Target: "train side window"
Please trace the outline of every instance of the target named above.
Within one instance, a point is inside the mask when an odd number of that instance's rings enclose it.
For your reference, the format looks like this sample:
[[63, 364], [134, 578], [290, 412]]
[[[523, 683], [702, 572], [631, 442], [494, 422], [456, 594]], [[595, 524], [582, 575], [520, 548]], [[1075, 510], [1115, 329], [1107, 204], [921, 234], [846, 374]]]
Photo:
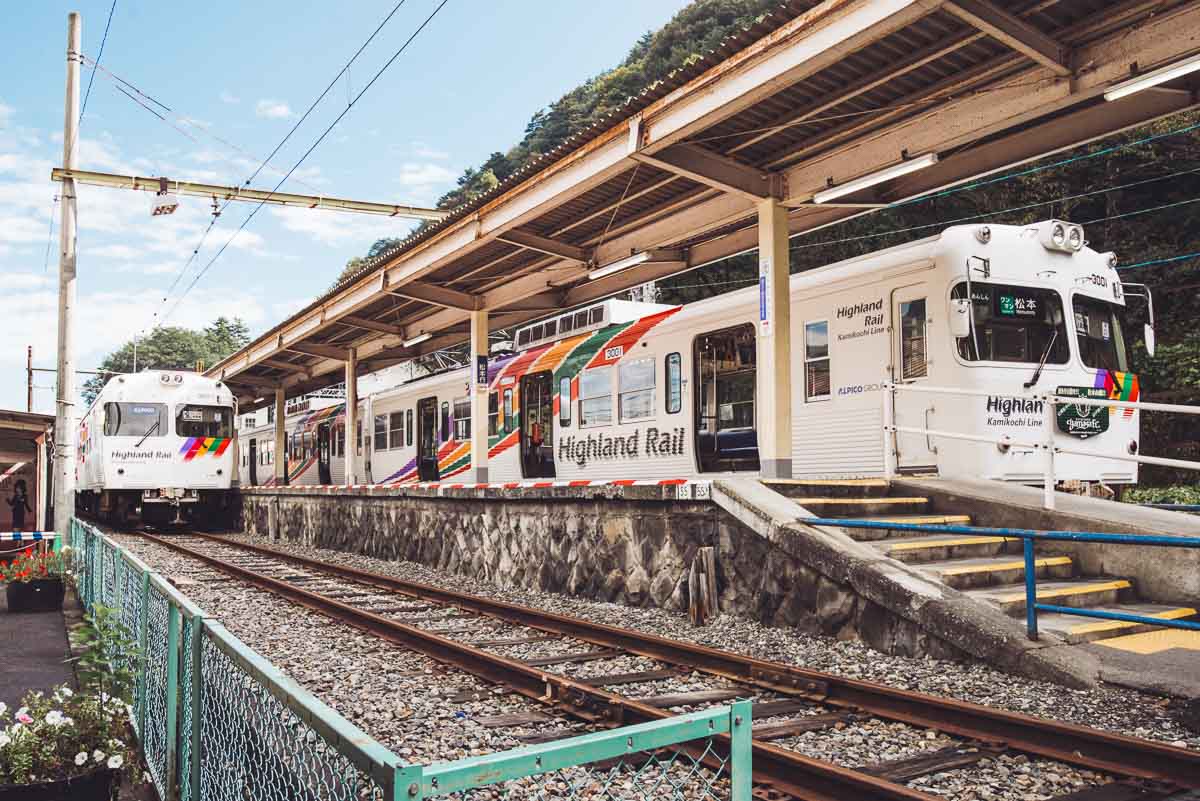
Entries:
[[925, 298], [900, 302], [901, 332], [901, 380], [921, 378], [927, 376], [926, 303]]
[[572, 404], [571, 391], [571, 378], [567, 376], [563, 376], [560, 380], [559, 399], [559, 420], [560, 426], [565, 427], [569, 426], [571, 421]]
[[361, 456], [363, 448], [363, 424], [360, 418], [356, 423], [355, 439], [356, 455]]
[[619, 363], [618, 372], [619, 385], [618, 392], [618, 407], [619, 419], [622, 423], [654, 417], [655, 364], [652, 358], [625, 360]]
[[489, 436], [497, 436], [500, 432], [499, 426], [500, 422], [499, 417], [499, 411], [498, 394], [495, 392], [490, 392], [488, 398], [488, 432]]
[[505, 432], [514, 430], [514, 425], [513, 390], [510, 388], [506, 388], [503, 394], [503, 424]]
[[315, 438], [313, 432], [304, 432], [303, 439], [304, 459], [312, 458], [315, 452]]
[[827, 320], [810, 322], [805, 325], [805, 401], [822, 400], [830, 398], [830, 360], [828, 330], [829, 326]]
[[454, 401], [453, 413], [454, 437], [458, 442], [465, 442], [471, 440], [471, 399], [469, 398], [459, 398]]
[[612, 421], [612, 371], [610, 365], [585, 370], [580, 377], [580, 406], [579, 421], [582, 428], [605, 425], [610, 425]]
[[345, 438], [346, 430], [344, 422], [337, 425], [335, 436], [335, 445], [336, 455], [339, 457], [345, 457]]
[[373, 450], [377, 452], [386, 450], [388, 446], [387, 427], [387, 415], [375, 415], [373, 425]]
[[448, 401], [441, 402], [440, 427], [440, 442], [445, 442], [449, 440], [451, 435], [451, 422], [450, 405]]
[[398, 449], [404, 446], [404, 412], [392, 412], [389, 416], [389, 422], [388, 443], [389, 449]]
[[413, 409], [409, 408], [405, 414], [405, 427], [407, 446], [412, 447], [414, 441], [413, 436], [413, 426], [414, 414]]
[[666, 393], [666, 412], [672, 414], [680, 412], [682, 407], [682, 376], [681, 353], [675, 352], [667, 355], [665, 362]]

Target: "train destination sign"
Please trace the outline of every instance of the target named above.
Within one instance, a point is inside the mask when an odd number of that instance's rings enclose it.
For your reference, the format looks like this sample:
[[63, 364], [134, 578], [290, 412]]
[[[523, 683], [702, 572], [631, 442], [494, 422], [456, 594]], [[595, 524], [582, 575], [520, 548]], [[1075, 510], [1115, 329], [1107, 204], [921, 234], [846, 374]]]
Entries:
[[1039, 316], [1039, 299], [1036, 295], [1014, 292], [1003, 292], [997, 294], [997, 315], [1003, 317], [1014, 317], [1035, 318]]
[[[1082, 439], [1107, 431], [1109, 426], [1109, 413], [1106, 407], [1067, 403], [1058, 405], [1056, 409], [1057, 428], [1062, 432]], [[1109, 399], [1105, 388], [1060, 386], [1056, 388], [1056, 394], [1062, 396], [1104, 400]]]

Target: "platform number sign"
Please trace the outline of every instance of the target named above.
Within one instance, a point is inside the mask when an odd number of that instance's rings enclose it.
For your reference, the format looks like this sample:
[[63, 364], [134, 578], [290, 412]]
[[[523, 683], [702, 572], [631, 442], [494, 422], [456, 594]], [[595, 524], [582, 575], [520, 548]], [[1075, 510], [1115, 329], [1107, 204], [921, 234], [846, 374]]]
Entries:
[[[1109, 426], [1109, 409], [1105, 407], [1080, 404], [1061, 403], [1056, 406], [1056, 416], [1057, 428], [1063, 433], [1081, 438], [1085, 438], [1107, 431]], [[1104, 400], [1109, 399], [1105, 388], [1059, 386], [1054, 394], [1062, 396]]]
[[769, 260], [764, 259], [760, 261], [759, 282], [759, 304], [760, 330], [762, 336], [771, 336], [772, 328], [770, 316], [771, 310], [771, 266]]
[[475, 387], [476, 392], [485, 393], [488, 391], [488, 356], [478, 353], [475, 357], [475, 371], [474, 375]]

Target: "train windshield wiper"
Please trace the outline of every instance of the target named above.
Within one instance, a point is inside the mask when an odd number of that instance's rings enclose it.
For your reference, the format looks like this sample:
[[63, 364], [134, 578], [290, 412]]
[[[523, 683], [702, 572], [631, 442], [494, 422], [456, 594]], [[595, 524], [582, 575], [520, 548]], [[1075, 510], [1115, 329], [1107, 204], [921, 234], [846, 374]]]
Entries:
[[1038, 365], [1032, 378], [1022, 386], [1027, 389], [1037, 384], [1045, 364], [1056, 341], [1058, 334], [1058, 330], [1054, 329], [1052, 336], [1042, 354]]
[[156, 420], [134, 447], [139, 449], [144, 442], [144, 441], [159, 428], [160, 421]]

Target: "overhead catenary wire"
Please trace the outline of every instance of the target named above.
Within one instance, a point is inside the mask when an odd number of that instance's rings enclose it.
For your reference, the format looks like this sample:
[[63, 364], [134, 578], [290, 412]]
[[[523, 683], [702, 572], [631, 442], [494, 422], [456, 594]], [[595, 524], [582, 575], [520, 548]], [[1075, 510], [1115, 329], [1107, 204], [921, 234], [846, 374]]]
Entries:
[[[450, 0], [442, 0], [401, 46], [373, 76], [304, 153], [281, 180], [270, 191], [271, 195], [277, 191], [303, 163], [354, 106], [371, 88], [377, 81], [447, 4]], [[230, 237], [199, 272], [163, 318], [164, 323], [179, 305], [236, 238], [263, 207], [269, 198], [270, 194], [255, 206]]]
[[1200, 259], [1200, 251], [1191, 253], [1143, 261], [1127, 265], [1121, 265], [1115, 268], [1119, 271], [1129, 270], [1139, 268], [1170, 263], [1176, 263], [1189, 260]]
[[116, 6], [118, 0], [113, 0], [107, 19], [98, 53], [91, 73], [81, 106], [79, 121], [81, 124], [86, 111], [97, 68], [103, 56], [103, 54]]

